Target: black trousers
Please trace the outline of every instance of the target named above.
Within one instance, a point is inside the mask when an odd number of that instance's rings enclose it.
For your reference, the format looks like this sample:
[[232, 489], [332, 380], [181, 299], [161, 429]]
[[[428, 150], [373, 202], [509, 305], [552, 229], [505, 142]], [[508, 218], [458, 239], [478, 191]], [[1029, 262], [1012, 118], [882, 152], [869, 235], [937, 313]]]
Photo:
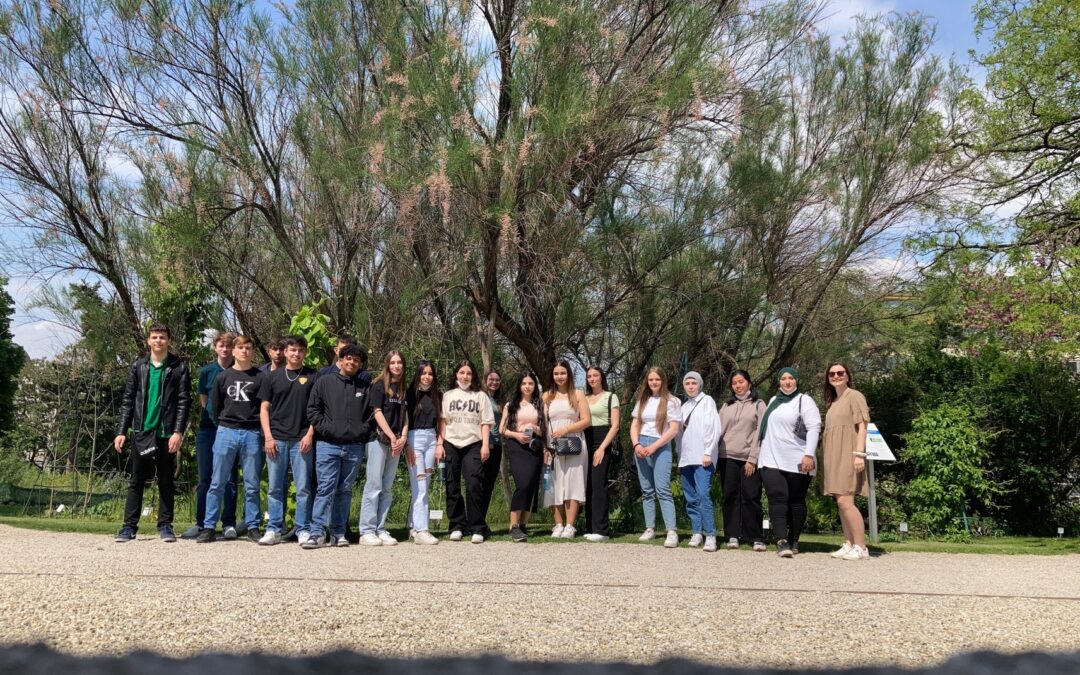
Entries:
[[609, 432], [610, 425], [588, 427], [584, 432], [589, 458], [587, 469], [585, 515], [586, 532], [610, 537], [609, 515], [608, 478], [608, 470], [612, 455], [610, 447], [605, 450], [604, 456], [599, 465], [594, 466], [593, 461], [598, 448]]
[[[482, 466], [482, 486], [483, 490], [480, 496], [480, 505], [485, 523], [490, 504], [495, 487], [500, 475], [503, 447], [501, 443], [489, 443], [489, 459]], [[486, 531], [482, 534], [486, 535], [490, 533]]]
[[511, 473], [514, 480], [515, 488], [511, 499], [510, 510], [536, 512], [539, 504], [538, 493], [541, 480], [543, 465], [543, 453], [534, 453], [529, 447], [509, 438], [504, 438]]
[[727, 539], [735, 538], [743, 541], [756, 542], [763, 541], [762, 519], [763, 513], [761, 501], [762, 481], [760, 469], [756, 471], [748, 478], [744, 472], [745, 460], [723, 459], [720, 463], [723, 487], [723, 500], [722, 504], [724, 535]]
[[132, 448], [130, 455], [130, 465], [131, 477], [128, 487], [124, 511], [124, 525], [137, 531], [142, 509], [145, 486], [156, 474], [160, 499], [157, 528], [172, 524], [174, 507], [174, 474], [176, 455], [168, 453], [168, 438], [156, 438], [156, 452], [146, 456], [141, 456]]
[[761, 468], [760, 472], [769, 503], [769, 512], [772, 530], [777, 541], [785, 539], [790, 543], [797, 543], [807, 517], [806, 495], [812, 480], [811, 475], [794, 472], [789, 472], [773, 468]]
[[[446, 504], [450, 532], [457, 530], [471, 534], [485, 534], [487, 529], [484, 513], [482, 509], [483, 479], [483, 463], [480, 457], [481, 442], [477, 442], [463, 447], [458, 447], [444, 442], [446, 469]], [[462, 478], [465, 483], [465, 493], [463, 497], [461, 490]]]

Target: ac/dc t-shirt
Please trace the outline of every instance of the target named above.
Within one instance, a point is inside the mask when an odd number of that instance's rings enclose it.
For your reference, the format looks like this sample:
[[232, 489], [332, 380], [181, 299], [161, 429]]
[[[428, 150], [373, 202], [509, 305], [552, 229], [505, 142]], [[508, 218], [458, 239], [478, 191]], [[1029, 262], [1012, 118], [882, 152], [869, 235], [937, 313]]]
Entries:
[[310, 427], [307, 416], [308, 397], [316, 379], [315, 369], [303, 366], [298, 370], [290, 370], [286, 367], [280, 367], [270, 372], [264, 371], [258, 396], [261, 402], [269, 402], [270, 431], [274, 439], [293, 442], [300, 440]]
[[220, 427], [255, 430], [260, 430], [259, 412], [261, 401], [259, 393], [262, 381], [266, 374], [253, 367], [243, 371], [232, 368], [226, 369], [214, 379], [214, 416]]
[[494, 425], [494, 415], [492, 410], [490, 397], [485, 393], [477, 391], [466, 391], [456, 387], [442, 394], [442, 416], [447, 420], [444, 435], [444, 441], [460, 448], [482, 441], [481, 424]]
[[397, 385], [391, 384], [389, 390], [385, 389], [383, 379], [379, 379], [371, 386], [369, 404], [372, 411], [381, 410], [388, 425], [395, 435], [400, 434], [404, 424], [404, 399], [399, 393], [401, 388]]

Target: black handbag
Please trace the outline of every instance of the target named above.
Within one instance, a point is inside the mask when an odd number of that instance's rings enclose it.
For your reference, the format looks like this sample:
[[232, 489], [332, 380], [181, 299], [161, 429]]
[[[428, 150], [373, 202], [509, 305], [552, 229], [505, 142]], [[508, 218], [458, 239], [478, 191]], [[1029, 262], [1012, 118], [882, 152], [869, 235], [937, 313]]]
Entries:
[[803, 395], [799, 394], [798, 415], [794, 428], [794, 435], [801, 441], [807, 441], [808, 431], [803, 419], [801, 409], [801, 404]]
[[[584, 444], [580, 438], [575, 437], [562, 437], [549, 441], [549, 448], [553, 454], [560, 456], [573, 456], [581, 454]], [[545, 416], [547, 423], [547, 428], [551, 430], [550, 419], [547, 413], [547, 407], [545, 404]]]
[[135, 431], [132, 439], [134, 451], [141, 457], [145, 457], [154, 453], [157, 449], [157, 443], [156, 432], [153, 430]]

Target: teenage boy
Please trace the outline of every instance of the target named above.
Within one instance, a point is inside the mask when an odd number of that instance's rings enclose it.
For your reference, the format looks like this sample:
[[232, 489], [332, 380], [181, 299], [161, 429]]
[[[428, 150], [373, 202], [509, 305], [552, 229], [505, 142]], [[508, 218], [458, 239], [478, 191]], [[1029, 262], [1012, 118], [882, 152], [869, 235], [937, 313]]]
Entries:
[[269, 519], [266, 531], [258, 543], [262, 545], [274, 545], [281, 542], [284, 531], [285, 504], [288, 492], [288, 477], [290, 466], [296, 487], [296, 503], [294, 522], [299, 542], [302, 546], [310, 537], [310, 521], [313, 496], [312, 492], [314, 431], [309, 423], [307, 415], [308, 400], [316, 378], [315, 370], [303, 365], [307, 350], [307, 341], [303, 336], [293, 335], [282, 340], [285, 365], [264, 376], [259, 395], [261, 402], [260, 418], [268, 471], [268, 507]]
[[334, 363], [319, 370], [317, 375], [320, 376], [335, 373], [340, 369], [340, 354], [342, 349], [347, 346], [358, 346], [363, 357], [357, 376], [370, 386], [371, 382], [371, 373], [366, 369], [367, 361], [367, 353], [366, 348], [359, 344], [354, 337], [347, 335], [338, 336], [334, 351], [336, 359]]
[[[484, 380], [483, 389], [491, 401], [495, 421], [490, 430], [489, 441], [490, 454], [488, 459], [482, 463], [482, 489], [480, 501], [480, 505], [485, 521], [497, 480], [500, 474], [502, 457], [502, 443], [499, 431], [502, 411], [502, 407], [498, 400], [501, 384], [501, 375], [494, 369], [487, 373]], [[487, 538], [491, 536], [490, 530], [484, 533]]]
[[[213, 406], [213, 383], [218, 374], [233, 366], [232, 349], [236, 335], [231, 332], [218, 332], [213, 341], [216, 359], [205, 365], [199, 370], [197, 391], [203, 408], [195, 442], [198, 477], [195, 525], [180, 536], [185, 539], [195, 539], [201, 530], [206, 514], [206, 501], [213, 474], [213, 449], [218, 427], [212, 416]], [[223, 539], [233, 539], [237, 538], [236, 519], [238, 463], [233, 466], [224, 494], [224, 509], [221, 517], [223, 528]]]
[[270, 340], [267, 347], [268, 361], [260, 366], [259, 370], [265, 373], [270, 373], [282, 367], [286, 362], [286, 358], [284, 353], [285, 345], [285, 338], [280, 336], [276, 336]]
[[172, 527], [174, 504], [174, 485], [173, 478], [176, 454], [180, 448], [187, 425], [191, 402], [189, 369], [187, 362], [169, 352], [171, 333], [167, 326], [156, 323], [150, 326], [147, 341], [151, 353], [136, 360], [131, 367], [121, 403], [119, 429], [114, 441], [115, 450], [122, 453], [130, 429], [135, 432], [131, 449], [131, 475], [125, 504], [123, 525], [115, 540], [125, 542], [135, 538], [141, 513], [145, 485], [156, 472], [161, 503], [159, 509], [157, 526], [159, 538], [167, 542], [177, 541]]
[[252, 366], [253, 343], [250, 338], [240, 335], [235, 338], [232, 353], [234, 361], [232, 367], [222, 372], [215, 378], [213, 388], [213, 415], [219, 426], [213, 447], [213, 476], [207, 497], [206, 516], [197, 539], [198, 543], [214, 542], [215, 529], [221, 513], [222, 498], [231, 470], [238, 458], [242, 466], [245, 491], [245, 516], [248, 539], [256, 543], [260, 538], [258, 526], [261, 515], [260, 500], [261, 476], [264, 458], [261, 441], [259, 392], [264, 374]]
[[317, 489], [313, 507], [310, 537], [302, 546], [308, 549], [318, 548], [331, 543], [336, 546], [348, 546], [345, 530], [351, 503], [352, 492], [364, 454], [364, 447], [372, 436], [367, 384], [358, 377], [361, 365], [365, 360], [363, 351], [358, 345], [346, 345], [338, 353], [338, 371], [317, 378], [309, 399], [308, 418], [315, 430], [316, 446], [316, 473]]

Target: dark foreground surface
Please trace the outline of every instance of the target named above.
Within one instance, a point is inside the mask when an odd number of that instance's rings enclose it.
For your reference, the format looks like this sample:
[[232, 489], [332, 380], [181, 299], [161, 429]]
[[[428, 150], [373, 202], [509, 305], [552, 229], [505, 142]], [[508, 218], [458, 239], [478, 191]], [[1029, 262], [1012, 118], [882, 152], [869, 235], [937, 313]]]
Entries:
[[515, 662], [496, 656], [476, 658], [433, 658], [417, 660], [382, 658], [342, 651], [311, 657], [288, 657], [260, 654], [241, 655], [209, 654], [182, 659], [174, 659], [146, 653], [136, 653], [119, 657], [78, 657], [56, 652], [40, 645], [0, 648], [0, 673], [95, 675], [99, 674], [166, 675], [205, 675], [209, 673], [229, 673], [233, 675], [294, 675], [355, 672], [364, 673], [438, 673], [446, 675], [472, 675], [478, 673], [498, 675], [553, 675], [591, 673], [598, 675], [730, 675], [758, 673], [821, 673], [878, 674], [923, 673], [941, 675], [1060, 675], [1080, 673], [1080, 652], [1052, 654], [1034, 652], [1011, 655], [981, 652], [958, 656], [934, 667], [909, 669], [888, 666], [806, 670], [752, 669], [716, 667], [679, 659], [662, 661], [651, 665], [616, 663]]

